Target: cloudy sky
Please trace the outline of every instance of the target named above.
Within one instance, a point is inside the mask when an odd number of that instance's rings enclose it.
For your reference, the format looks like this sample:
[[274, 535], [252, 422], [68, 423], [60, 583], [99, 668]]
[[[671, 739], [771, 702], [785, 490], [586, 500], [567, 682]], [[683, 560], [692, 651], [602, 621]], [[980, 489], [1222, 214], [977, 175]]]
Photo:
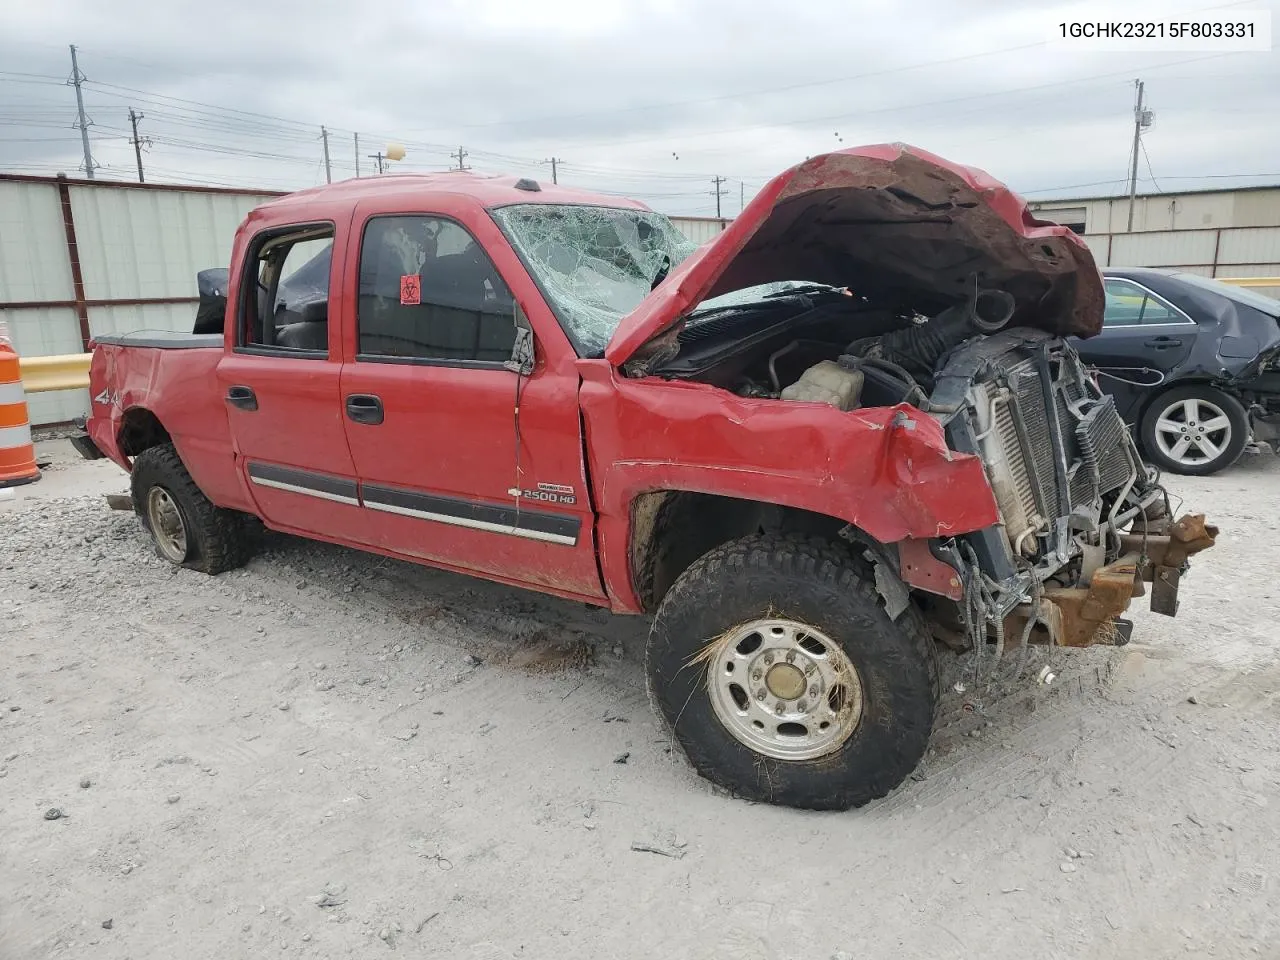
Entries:
[[[82, 164], [67, 44], [77, 44], [99, 178], [136, 179], [127, 111], [140, 111], [146, 173], [151, 180], [288, 189], [324, 182], [320, 125], [329, 128], [334, 180], [355, 173], [354, 133], [359, 130], [362, 173], [371, 172], [369, 155], [396, 141], [408, 151], [397, 169], [440, 170], [462, 146], [470, 168], [549, 177], [548, 157], [561, 158], [560, 182], [637, 196], [669, 214], [713, 215], [716, 207], [711, 177], [725, 176], [723, 211], [730, 216], [767, 178], [808, 155], [860, 143], [906, 141], [987, 170], [1035, 199], [1123, 192], [1132, 135], [1134, 78], [1143, 78], [1155, 117], [1139, 165], [1142, 191], [1280, 182], [1280, 52], [1082, 52], [1049, 43], [1049, 26], [1078, 7], [1000, 0], [741, 2], [713, 0], [422, 0], [418, 3], [226, 0], [217, 5], [179, 0], [0, 0], [0, 172], [74, 173]], [[1165, 12], [1210, 9], [1275, 11], [1279, 0], [1175, 2]], [[1126, 16], [1126, 3], [1116, 0], [1103, 8], [1112, 20]]]

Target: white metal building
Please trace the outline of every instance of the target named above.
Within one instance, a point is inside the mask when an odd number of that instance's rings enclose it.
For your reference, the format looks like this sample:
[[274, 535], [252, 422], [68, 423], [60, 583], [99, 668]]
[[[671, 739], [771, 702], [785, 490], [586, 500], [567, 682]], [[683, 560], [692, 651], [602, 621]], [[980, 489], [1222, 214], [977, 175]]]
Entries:
[[671, 217], [673, 224], [687, 237], [695, 243], [700, 245], [713, 239], [728, 226], [732, 220], [725, 218], [681, 217]]
[[[84, 352], [91, 336], [145, 329], [190, 330], [197, 300], [194, 276], [199, 270], [228, 263], [233, 233], [245, 214], [270, 195], [211, 188], [129, 184], [0, 174], [0, 321], [6, 322], [18, 353], [33, 356]], [[89, 411], [86, 390], [31, 394], [28, 403], [32, 424], [62, 423]]]
[[1084, 236], [1100, 265], [1174, 267], [1211, 277], [1280, 277], [1280, 186], [1220, 190], [1140, 195], [1135, 200], [1132, 233], [1128, 229], [1129, 197], [1101, 197], [1031, 202], [1030, 207], [1039, 217], [1068, 225]]

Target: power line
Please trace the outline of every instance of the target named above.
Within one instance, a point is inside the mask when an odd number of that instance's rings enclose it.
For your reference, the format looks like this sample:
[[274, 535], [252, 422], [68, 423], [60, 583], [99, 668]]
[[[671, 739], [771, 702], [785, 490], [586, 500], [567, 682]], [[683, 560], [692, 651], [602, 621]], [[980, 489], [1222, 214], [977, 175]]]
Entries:
[[[1074, 85], [1130, 75], [1131, 70], [1119, 70], [1075, 79], [1038, 84], [1003, 90], [907, 104], [899, 104], [847, 113], [793, 120], [779, 120], [729, 128], [701, 128], [695, 132], [636, 138], [620, 141], [579, 143], [585, 147], [603, 147], [693, 139], [726, 134], [841, 121], [932, 106], [947, 106], [952, 104], [1047, 89], [1058, 89], [1064, 86]], [[1145, 68], [1153, 70], [1218, 58], [1232, 54], [1217, 53], [1168, 63]]]
[[[84, 78], [82, 82], [85, 94], [112, 100], [132, 99], [147, 105], [148, 130], [155, 130], [155, 144], [212, 156], [232, 156], [292, 165], [300, 169], [315, 170], [315, 127], [303, 121], [146, 91], [130, 96], [126, 92], [137, 89]], [[582, 181], [636, 182], [636, 191], [596, 191], [607, 194], [657, 198], [705, 197], [708, 191], [692, 189], [695, 183], [711, 178], [720, 193], [726, 176], [657, 169], [647, 170], [600, 162], [567, 164]], [[496, 151], [458, 148], [459, 158], [447, 145], [405, 142], [419, 157], [436, 155], [465, 164], [466, 157], [486, 168], [495, 163], [537, 170], [547, 161]], [[30, 126], [53, 130], [68, 125], [77, 130], [79, 124], [61, 124], [48, 118], [59, 115], [70, 116], [62, 105], [53, 103], [7, 104], [0, 108], [0, 124], [9, 127]], [[927, 102], [862, 111], [861, 116], [969, 101], [983, 101], [1050, 88], [1057, 97], [1062, 87], [1095, 82], [1116, 74], [1103, 74], [1066, 81]], [[0, 82], [32, 82], [52, 86], [62, 83], [53, 76], [0, 71]], [[6, 138], [6, 142], [74, 142], [74, 138]], [[1163, 69], [1214, 58], [1207, 56], [1169, 62], [1152, 69]], [[1213, 175], [1203, 178], [1164, 178], [1168, 180], [1276, 176], [1269, 174], [1248, 175]], [[796, 84], [776, 90], [840, 82], [856, 77]], [[872, 76], [922, 67], [928, 64], [918, 64], [887, 71], [875, 71], [861, 76]], [[713, 101], [768, 92], [758, 91], [745, 94], [728, 94], [703, 100]], [[556, 182], [563, 159], [556, 156], [552, 179]], [[273, 178], [246, 173], [245, 178], [264, 183]], [[806, 120], [789, 121], [789, 125], [801, 125], [831, 118], [813, 118]], [[733, 175], [732, 179], [763, 182], [766, 177], [742, 178]], [[949, 122], [968, 113], [947, 112]], [[94, 135], [88, 138], [93, 143], [113, 138]], [[774, 124], [758, 124], [739, 129], [752, 130]], [[979, 53], [936, 63], [984, 56]], [[290, 149], [307, 147], [305, 157]], [[1071, 189], [1075, 187], [1046, 188], [1040, 192]], [[745, 202], [745, 185], [740, 188], [740, 202]], [[1155, 182], [1148, 155], [1145, 163]], [[1025, 135], [1025, 127], [1008, 135]], [[970, 111], [976, 113], [990, 112], [986, 107]], [[120, 140], [131, 140], [123, 130]], [[340, 128], [324, 127], [330, 134]], [[101, 130], [115, 130], [111, 127], [94, 127]], [[678, 188], [687, 184], [691, 188], [686, 191]], [[37, 115], [27, 118], [28, 109]], [[32, 162], [27, 168], [40, 166]], [[705, 131], [715, 134], [725, 131]]]
[[63, 83], [63, 78], [58, 76], [9, 71], [0, 71], [0, 77], [6, 77], [44, 80], [53, 83]]
[[[453, 125], [448, 129], [480, 129], [504, 126], [525, 125], [540, 125], [556, 122], [655, 110], [668, 110], [681, 107], [749, 98], [885, 76], [1039, 48], [1047, 45], [1047, 41], [1038, 41], [1004, 48], [983, 51], [856, 74], [707, 97], [629, 107], [613, 107], [579, 113]], [[1233, 0], [1205, 9], [1214, 10], [1240, 6], [1254, 0]], [[416, 132], [441, 128], [415, 128], [405, 132]], [[822, 119], [845, 119], [835, 117]]]
[[1139, 143], [1144, 157], [1151, 181], [1155, 186], [1158, 191], [1163, 192], [1155, 176], [1148, 153], [1145, 146], [1145, 141], [1140, 140]]
[[[1276, 186], [1280, 189], [1280, 171], [1267, 173], [1204, 174], [1178, 176], [1162, 175], [1166, 183], [1176, 181], [1239, 180], [1264, 178], [1277, 180]], [[1084, 189], [1097, 186], [1128, 185], [1130, 179], [1124, 178], [1018, 191], [1021, 196], [1028, 197], [1034, 194]], [[1127, 192], [1109, 195], [1116, 199], [1127, 197]], [[1139, 178], [1139, 183], [1154, 182], [1154, 178]], [[1166, 189], [1160, 192], [1171, 192]]]
[[[935, 66], [946, 65], [1045, 46], [1048, 41], [1040, 41], [996, 50], [990, 50], [857, 74], [719, 95], [708, 97], [637, 106], [605, 109], [580, 113], [454, 125], [448, 129], [478, 129], [518, 125], [539, 125], [556, 122], [655, 110], [667, 110], [687, 106], [743, 99], [896, 74]], [[417, 128], [409, 132], [442, 128]]]
[[240, 115], [251, 118], [265, 119], [294, 126], [305, 127], [309, 126], [304, 122], [281, 117], [217, 105], [166, 95], [101, 81], [91, 81], [91, 85], [96, 88], [104, 88], [121, 91], [133, 94], [140, 94], [155, 98], [199, 107], [208, 108], [222, 112]]
[[1021, 192], [1024, 196], [1037, 193], [1055, 192], [1063, 190], [1070, 190], [1083, 189], [1096, 186], [1100, 186], [1120, 184], [1126, 184], [1128, 179], [1114, 179], [1110, 180], [1097, 181], [1053, 187], [1032, 189]]
[[[154, 95], [163, 99], [154, 102], [172, 101], [176, 103], [185, 103], [208, 109], [195, 109], [189, 113], [171, 114], [172, 122], [255, 137], [265, 136], [295, 143], [314, 142], [314, 135], [303, 135], [295, 126], [302, 127], [302, 122], [260, 113], [218, 107], [200, 102], [162, 95]], [[697, 179], [699, 175], [666, 173], [659, 171], [630, 171], [605, 165], [589, 166], [575, 165], [575, 169], [588, 177], [645, 180], [650, 178], [689, 182]], [[473, 151], [476, 156], [490, 156], [501, 162], [532, 166], [538, 163], [535, 159], [487, 151]], [[437, 152], [443, 157], [452, 155], [440, 145], [415, 145], [422, 152]], [[1019, 91], [998, 91], [963, 99], [981, 99]], [[239, 154], [247, 156], [260, 156], [263, 150], [240, 150]], [[121, 89], [135, 89], [112, 84], [108, 85], [91, 81], [90, 86], [109, 86]], [[276, 122], [290, 125], [285, 127], [274, 126]], [[224, 108], [230, 115], [218, 115]], [[273, 123], [263, 123], [264, 118]], [[290, 157], [291, 162], [300, 158]]]

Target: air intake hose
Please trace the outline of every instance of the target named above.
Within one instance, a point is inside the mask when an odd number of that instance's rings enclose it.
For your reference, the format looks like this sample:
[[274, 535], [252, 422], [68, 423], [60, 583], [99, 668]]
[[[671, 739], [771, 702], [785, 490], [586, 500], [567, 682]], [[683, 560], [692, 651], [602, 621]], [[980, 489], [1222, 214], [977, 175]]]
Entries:
[[931, 379], [939, 361], [946, 352], [976, 334], [990, 334], [1002, 328], [1012, 316], [1016, 305], [1014, 297], [1003, 290], [979, 290], [975, 277], [973, 290], [966, 302], [950, 307], [927, 322], [892, 331], [877, 337], [856, 341], [848, 346], [847, 353], [851, 357], [886, 360], [899, 365], [917, 378]]

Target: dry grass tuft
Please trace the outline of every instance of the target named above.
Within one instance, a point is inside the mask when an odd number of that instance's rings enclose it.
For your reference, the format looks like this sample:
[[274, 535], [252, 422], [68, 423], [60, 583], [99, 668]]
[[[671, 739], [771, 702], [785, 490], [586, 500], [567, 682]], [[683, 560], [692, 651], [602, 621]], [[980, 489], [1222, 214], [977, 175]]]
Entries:
[[1118, 628], [1113, 618], [1102, 623], [1094, 634], [1094, 643], [1099, 644], [1115, 646], [1123, 643], [1123, 637]]
[[555, 637], [544, 631], [537, 631], [522, 639], [521, 646], [511, 654], [507, 661], [509, 665], [537, 674], [553, 674], [585, 670], [594, 663], [595, 646], [582, 636]]

